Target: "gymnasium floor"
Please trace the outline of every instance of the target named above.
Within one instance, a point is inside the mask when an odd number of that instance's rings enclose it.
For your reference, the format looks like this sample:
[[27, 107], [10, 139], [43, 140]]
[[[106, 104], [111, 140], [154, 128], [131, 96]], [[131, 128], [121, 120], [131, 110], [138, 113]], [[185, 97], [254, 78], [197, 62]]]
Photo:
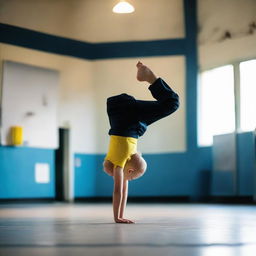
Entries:
[[52, 203], [50, 204], [0, 204], [0, 254], [5, 256], [12, 255], [26, 256], [35, 255], [72, 255], [93, 256], [97, 255], [106, 256], [131, 256], [135, 255], [152, 256], [228, 256], [256, 256], [256, 206], [236, 206], [188, 204], [128, 204], [127, 215], [136, 220], [137, 224], [113, 224], [112, 219], [112, 211], [111, 204], [76, 204]]

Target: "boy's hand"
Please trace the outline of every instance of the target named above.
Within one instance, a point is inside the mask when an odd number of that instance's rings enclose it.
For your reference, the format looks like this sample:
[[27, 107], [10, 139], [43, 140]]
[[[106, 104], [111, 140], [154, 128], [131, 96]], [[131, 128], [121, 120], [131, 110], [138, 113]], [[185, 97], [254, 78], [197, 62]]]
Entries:
[[135, 222], [131, 220], [120, 218], [119, 218], [114, 221], [117, 223], [121, 223], [130, 224], [134, 224]]

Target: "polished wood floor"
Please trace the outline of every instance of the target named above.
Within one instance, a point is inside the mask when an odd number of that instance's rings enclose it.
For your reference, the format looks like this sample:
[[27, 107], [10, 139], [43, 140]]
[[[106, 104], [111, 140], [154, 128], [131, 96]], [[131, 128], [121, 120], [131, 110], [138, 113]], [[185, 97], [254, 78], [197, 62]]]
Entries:
[[51, 204], [0, 204], [0, 256], [17, 255], [21, 256], [40, 255], [72, 256], [79, 255], [88, 256], [92, 255], [109, 256], [131, 256], [135, 255], [152, 256], [245, 256], [256, 256], [256, 206], [237, 206], [182, 204], [129, 204], [127, 208], [127, 217], [136, 220], [137, 224], [114, 224], [112, 220], [112, 209], [110, 204], [69, 204], [53, 203]]

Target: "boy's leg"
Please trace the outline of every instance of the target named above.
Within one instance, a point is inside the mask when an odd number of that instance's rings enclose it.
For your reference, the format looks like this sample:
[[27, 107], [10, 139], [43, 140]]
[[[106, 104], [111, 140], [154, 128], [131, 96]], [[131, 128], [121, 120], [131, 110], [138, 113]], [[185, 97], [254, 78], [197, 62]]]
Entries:
[[152, 124], [154, 122], [171, 114], [177, 110], [179, 106], [179, 99], [178, 95], [174, 92], [172, 90], [163, 80], [159, 78], [159, 79], [152, 84], [149, 88], [151, 92], [153, 97], [156, 98], [156, 101], [147, 101], [137, 100], [137, 105], [139, 120], [140, 121], [148, 125]]
[[174, 107], [170, 102], [166, 101], [167, 102], [149, 101], [144, 101], [138, 100], [137, 103], [138, 111], [138, 115], [139, 121], [144, 123], [147, 125], [149, 125], [169, 115], [174, 112], [177, 108], [178, 107]]
[[177, 94], [173, 91], [165, 81], [160, 78], [157, 79], [153, 72], [148, 67], [144, 65], [140, 62], [138, 62], [137, 67], [138, 68], [137, 75], [137, 79], [140, 81], [146, 81], [151, 84], [149, 87], [152, 95], [157, 101], [144, 101], [138, 100], [136, 101], [139, 120], [140, 121], [149, 125], [158, 120], [169, 115], [175, 111], [176, 111], [179, 105], [179, 98]]

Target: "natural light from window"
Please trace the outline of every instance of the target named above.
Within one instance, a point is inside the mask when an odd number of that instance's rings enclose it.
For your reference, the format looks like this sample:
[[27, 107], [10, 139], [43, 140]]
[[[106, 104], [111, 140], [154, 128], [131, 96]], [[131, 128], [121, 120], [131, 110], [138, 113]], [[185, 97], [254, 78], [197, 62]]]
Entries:
[[240, 112], [241, 113], [240, 120], [240, 127], [242, 131], [251, 131], [255, 129], [256, 127], [256, 60], [249, 60], [251, 61], [241, 62], [240, 65], [240, 107], [241, 105]]
[[213, 135], [223, 134], [228, 133], [234, 132], [235, 128], [235, 113], [234, 90], [234, 73], [232, 65], [228, 65], [206, 71], [201, 74], [201, 79], [199, 87], [199, 108], [198, 115], [199, 113], [198, 122], [198, 144], [201, 146], [207, 146], [212, 145], [213, 139]]

